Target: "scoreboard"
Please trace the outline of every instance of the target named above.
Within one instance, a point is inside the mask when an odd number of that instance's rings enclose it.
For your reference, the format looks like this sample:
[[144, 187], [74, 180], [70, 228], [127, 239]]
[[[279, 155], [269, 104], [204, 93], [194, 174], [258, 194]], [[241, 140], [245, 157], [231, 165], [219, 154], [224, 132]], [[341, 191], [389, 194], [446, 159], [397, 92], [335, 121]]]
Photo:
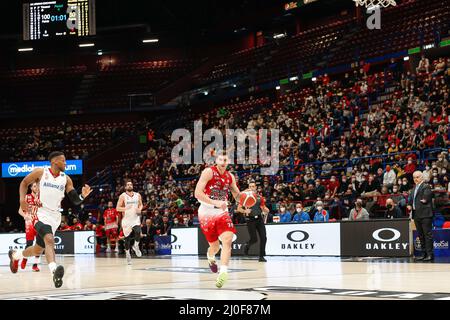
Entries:
[[95, 21], [95, 0], [55, 0], [51, 1], [32, 2], [23, 4], [23, 40], [30, 40], [50, 39], [72, 37], [82, 37], [96, 34]]

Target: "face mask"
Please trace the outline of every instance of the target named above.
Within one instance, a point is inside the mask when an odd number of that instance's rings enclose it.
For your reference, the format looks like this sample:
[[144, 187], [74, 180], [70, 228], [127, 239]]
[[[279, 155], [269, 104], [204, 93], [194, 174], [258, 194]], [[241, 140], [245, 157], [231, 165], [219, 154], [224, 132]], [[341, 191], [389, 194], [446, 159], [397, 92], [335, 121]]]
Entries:
[[296, 210], [299, 214], [302, 210], [301, 208], [297, 208]]
[[411, 162], [409, 159], [408, 164], [412, 164], [412, 160]]
[[284, 213], [285, 212], [285, 208], [281, 208], [280, 211]]
[[435, 178], [433, 181], [434, 184], [437, 184], [438, 182], [437, 178], [436, 180]]
[[434, 163], [434, 165], [432, 165], [432, 168], [436, 168], [437, 167]]
[[427, 171], [431, 169], [430, 168], [429, 166], [426, 166], [426, 169]]
[[405, 181], [401, 184], [406, 185], [407, 185], [407, 181], [406, 183]]
[[442, 174], [446, 174], [446, 170], [444, 168], [441, 172]]
[[433, 174], [433, 176], [437, 176], [438, 175], [435, 171]]
[[323, 207], [322, 206], [318, 206], [317, 209], [318, 211], [322, 211]]
[[386, 168], [386, 171], [389, 172], [390, 172], [390, 168]]

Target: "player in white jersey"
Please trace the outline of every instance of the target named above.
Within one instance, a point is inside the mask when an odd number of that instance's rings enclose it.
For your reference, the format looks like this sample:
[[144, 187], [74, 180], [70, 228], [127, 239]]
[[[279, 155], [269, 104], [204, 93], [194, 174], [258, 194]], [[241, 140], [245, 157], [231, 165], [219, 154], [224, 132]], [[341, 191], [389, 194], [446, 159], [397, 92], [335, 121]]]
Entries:
[[16, 273], [18, 269], [18, 263], [21, 258], [41, 255], [45, 248], [45, 254], [55, 287], [61, 287], [64, 274], [64, 267], [55, 263], [55, 246], [54, 235], [61, 222], [61, 202], [67, 193], [68, 197], [73, 204], [77, 206], [92, 192], [91, 188], [86, 184], [82, 189], [82, 195], [78, 195], [73, 185], [71, 178], [64, 173], [66, 165], [66, 159], [62, 152], [55, 151], [49, 155], [50, 167], [35, 169], [22, 180], [19, 190], [20, 194], [20, 205], [25, 221], [32, 219], [28, 212], [28, 205], [25, 199], [28, 186], [34, 182], [39, 182], [39, 194], [40, 206], [36, 213], [36, 218], [33, 222], [37, 233], [36, 241], [35, 245], [27, 248], [23, 251], [17, 250], [9, 250], [10, 268], [12, 273]]
[[120, 224], [125, 237], [125, 248], [127, 263], [131, 265], [131, 258], [130, 249], [132, 240], [134, 239], [133, 249], [135, 252], [137, 257], [141, 257], [142, 254], [139, 248], [139, 244], [141, 236], [141, 211], [143, 207], [142, 199], [139, 193], [133, 191], [133, 184], [131, 181], [127, 181], [125, 188], [126, 192], [122, 193], [119, 198], [116, 209], [120, 213]]

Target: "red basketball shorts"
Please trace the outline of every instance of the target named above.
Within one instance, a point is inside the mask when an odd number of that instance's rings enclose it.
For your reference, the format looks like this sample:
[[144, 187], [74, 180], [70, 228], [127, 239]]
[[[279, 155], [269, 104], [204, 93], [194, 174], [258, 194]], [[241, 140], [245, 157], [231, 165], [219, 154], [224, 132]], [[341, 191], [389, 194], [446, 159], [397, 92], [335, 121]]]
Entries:
[[[236, 234], [236, 230], [230, 217], [228, 212], [224, 212], [217, 214], [217, 209], [213, 209], [207, 208], [200, 206], [199, 211], [199, 220], [201, 229], [206, 238], [206, 240], [210, 243], [217, 241], [221, 234], [225, 232], [230, 231]], [[214, 212], [207, 212], [212, 211]]]

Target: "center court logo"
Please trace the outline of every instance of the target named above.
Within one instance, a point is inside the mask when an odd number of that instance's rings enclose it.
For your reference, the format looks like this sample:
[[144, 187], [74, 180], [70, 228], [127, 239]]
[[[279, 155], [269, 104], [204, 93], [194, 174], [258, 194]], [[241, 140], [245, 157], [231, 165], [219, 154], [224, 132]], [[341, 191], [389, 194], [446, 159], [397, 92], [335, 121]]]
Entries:
[[406, 249], [409, 243], [405, 242], [395, 242], [402, 236], [399, 230], [392, 228], [383, 228], [375, 230], [372, 234], [372, 238], [377, 242], [366, 242], [366, 250], [395, 250]]
[[[202, 121], [194, 121], [193, 142], [191, 133], [188, 129], [182, 128], [172, 131], [171, 142], [178, 142], [172, 150], [171, 155], [172, 162], [176, 164], [196, 164], [213, 163], [214, 159], [214, 153], [225, 150], [229, 158], [231, 164], [261, 165], [261, 175], [272, 175], [279, 171], [279, 129], [259, 129], [258, 131], [254, 129], [227, 129], [222, 131], [214, 128], [206, 130], [203, 134]], [[212, 142], [206, 146], [203, 151], [203, 142]], [[192, 147], [194, 152], [192, 159]], [[235, 159], [235, 149], [236, 151], [236, 162]], [[224, 140], [226, 147], [224, 149]], [[269, 144], [269, 136], [270, 138], [270, 147]], [[270, 149], [270, 156], [268, 153]]]
[[301, 230], [296, 230], [289, 232], [286, 236], [286, 238], [291, 242], [285, 243], [281, 243], [281, 249], [286, 250], [296, 249], [303, 250], [313, 250], [316, 245], [316, 243], [308, 242], [306, 242], [310, 237], [309, 233], [305, 231]]

